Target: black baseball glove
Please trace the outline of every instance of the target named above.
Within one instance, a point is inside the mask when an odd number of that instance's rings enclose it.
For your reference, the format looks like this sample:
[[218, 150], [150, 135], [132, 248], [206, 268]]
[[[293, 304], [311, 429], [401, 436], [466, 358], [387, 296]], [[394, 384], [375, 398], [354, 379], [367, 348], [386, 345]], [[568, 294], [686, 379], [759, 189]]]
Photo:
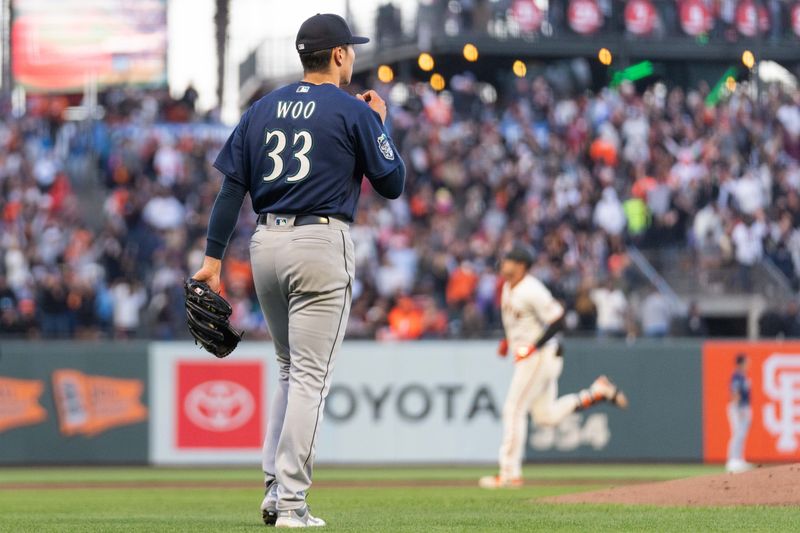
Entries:
[[200, 344], [203, 348], [217, 357], [222, 358], [231, 353], [236, 347], [243, 335], [232, 328], [229, 321], [232, 310], [231, 306], [223, 297], [211, 290], [206, 283], [190, 278], [184, 284], [188, 328], [195, 340], [195, 344]]

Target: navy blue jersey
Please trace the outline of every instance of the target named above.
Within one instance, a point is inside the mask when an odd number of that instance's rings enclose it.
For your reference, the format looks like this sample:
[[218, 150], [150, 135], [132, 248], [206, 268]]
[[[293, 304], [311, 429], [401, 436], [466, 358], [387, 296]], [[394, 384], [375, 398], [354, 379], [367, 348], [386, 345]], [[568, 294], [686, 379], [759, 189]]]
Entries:
[[363, 175], [373, 182], [395, 172], [403, 163], [378, 114], [366, 104], [333, 85], [298, 82], [278, 89], [260, 99], [246, 112], [216, 159], [214, 166], [225, 175], [242, 183], [248, 188], [256, 213], [307, 214], [337, 216], [349, 221], [354, 219]]
[[748, 406], [750, 403], [750, 382], [744, 374], [738, 371], [735, 371], [731, 378], [731, 392], [738, 394], [739, 398], [738, 405], [743, 406]]

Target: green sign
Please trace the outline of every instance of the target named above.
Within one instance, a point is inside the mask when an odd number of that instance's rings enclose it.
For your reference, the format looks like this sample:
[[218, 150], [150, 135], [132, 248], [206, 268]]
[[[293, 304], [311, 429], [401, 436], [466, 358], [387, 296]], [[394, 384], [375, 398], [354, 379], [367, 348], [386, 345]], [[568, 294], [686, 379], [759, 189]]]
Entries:
[[707, 107], [714, 107], [724, 95], [728, 92], [727, 85], [727, 80], [730, 78], [736, 78], [739, 70], [735, 67], [729, 67], [724, 73], [711, 90], [706, 98], [705, 103]]
[[636, 81], [652, 75], [654, 71], [652, 62], [648, 61], [644, 61], [628, 67], [621, 71], [614, 71], [612, 76], [611, 87], [617, 87], [625, 81]]

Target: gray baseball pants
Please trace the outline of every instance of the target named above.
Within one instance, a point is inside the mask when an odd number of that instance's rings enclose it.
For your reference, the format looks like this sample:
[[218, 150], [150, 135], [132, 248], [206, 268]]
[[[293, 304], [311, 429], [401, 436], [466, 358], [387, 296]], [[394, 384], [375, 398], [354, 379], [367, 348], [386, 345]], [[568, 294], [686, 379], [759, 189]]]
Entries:
[[258, 225], [250, 244], [251, 263], [257, 295], [273, 339], [279, 365], [278, 387], [271, 405], [263, 450], [263, 469], [267, 482], [278, 481], [278, 510], [300, 509], [305, 505], [305, 495], [311, 484], [315, 448], [337, 352], [341, 346], [349, 314], [354, 273], [354, 250], [347, 223], [331, 218], [328, 225], [317, 224], [294, 227], [294, 216], [269, 214], [265, 225]]
[[744, 451], [745, 443], [751, 423], [751, 409], [749, 405], [742, 406], [732, 403], [728, 405], [727, 411], [731, 432], [728, 448], [728, 461], [737, 460], [744, 460]]

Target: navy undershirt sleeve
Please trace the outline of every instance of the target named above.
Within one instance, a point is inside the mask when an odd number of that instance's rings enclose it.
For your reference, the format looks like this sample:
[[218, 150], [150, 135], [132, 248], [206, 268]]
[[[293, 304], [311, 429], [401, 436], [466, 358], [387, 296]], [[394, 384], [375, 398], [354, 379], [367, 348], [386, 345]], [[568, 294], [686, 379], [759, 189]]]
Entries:
[[404, 189], [406, 169], [403, 160], [399, 159], [399, 166], [396, 167], [388, 174], [379, 178], [371, 178], [370, 182], [375, 190], [383, 197], [389, 199], [396, 199], [401, 195]]
[[237, 222], [241, 206], [248, 189], [245, 185], [233, 178], [226, 176], [214, 204], [209, 221], [207, 237], [206, 255], [218, 259], [222, 258]]

